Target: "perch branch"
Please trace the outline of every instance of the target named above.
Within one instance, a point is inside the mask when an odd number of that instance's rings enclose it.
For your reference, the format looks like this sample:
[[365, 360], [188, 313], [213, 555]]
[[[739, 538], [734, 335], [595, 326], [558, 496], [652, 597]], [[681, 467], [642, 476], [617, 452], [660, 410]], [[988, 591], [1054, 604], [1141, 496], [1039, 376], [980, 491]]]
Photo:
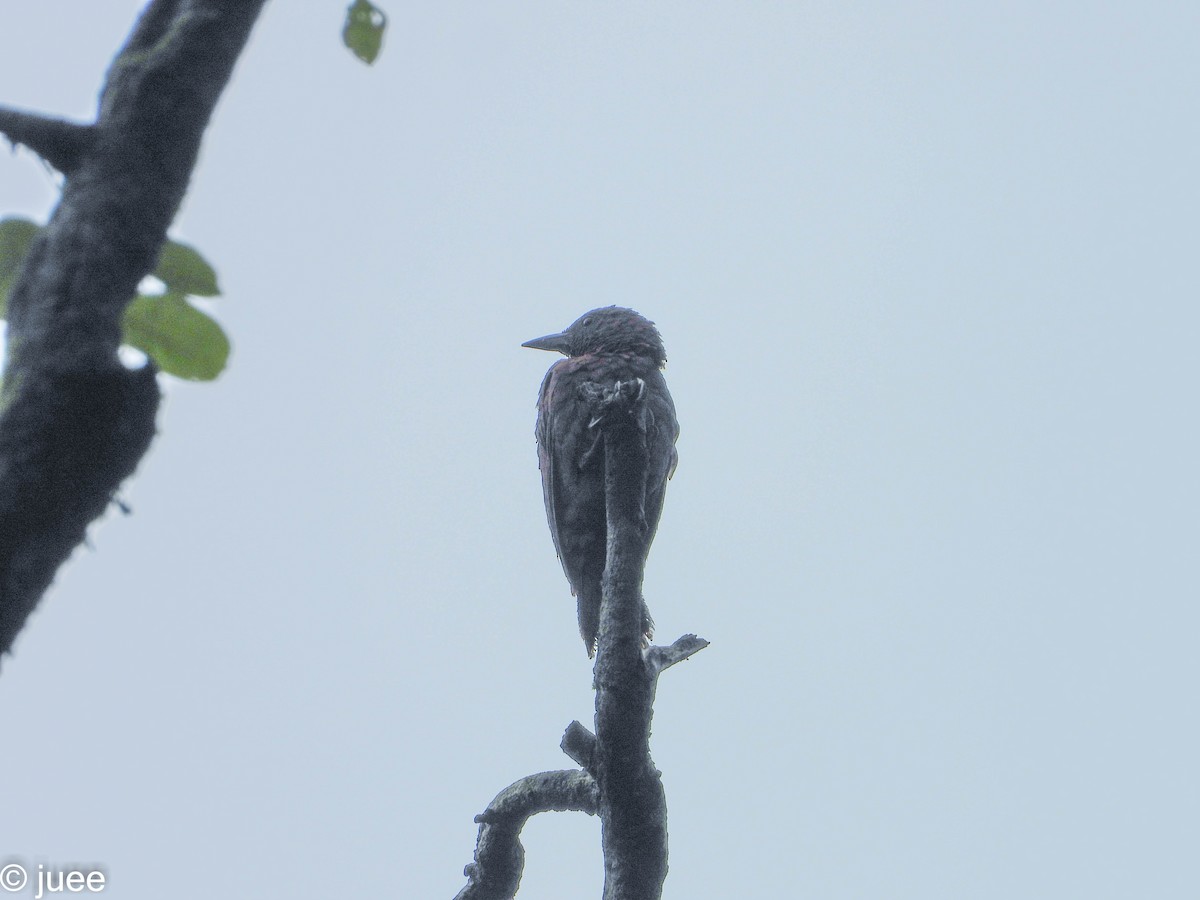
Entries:
[[603, 575], [599, 638], [594, 677], [596, 689], [596, 779], [599, 786], [605, 878], [603, 900], [658, 900], [667, 871], [666, 801], [661, 779], [648, 750], [654, 691], [654, 674], [645, 666], [641, 650], [642, 581], [649, 536], [644, 510], [648, 455], [643, 421], [644, 409], [636, 383], [603, 389], [595, 398], [593, 418], [602, 419], [605, 448], [605, 490], [607, 517], [607, 558]]
[[640, 384], [627, 382], [591, 390], [593, 419], [604, 423], [607, 548], [597, 659], [594, 674], [596, 690], [596, 728], [595, 775], [599, 788], [605, 875], [604, 900], [659, 900], [667, 871], [667, 809], [661, 778], [648, 749], [657, 675], [665, 668], [702, 648], [707, 643], [690, 635], [668, 648], [654, 648], [645, 655], [641, 651], [642, 581], [650, 534], [644, 514], [648, 457], [644, 403]]

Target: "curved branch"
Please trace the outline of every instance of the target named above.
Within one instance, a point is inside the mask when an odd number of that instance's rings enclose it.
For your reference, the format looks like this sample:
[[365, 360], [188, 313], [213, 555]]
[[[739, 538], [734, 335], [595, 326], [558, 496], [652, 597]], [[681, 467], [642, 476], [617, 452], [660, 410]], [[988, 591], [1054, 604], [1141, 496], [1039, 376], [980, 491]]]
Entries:
[[524, 851], [519, 839], [524, 824], [531, 816], [541, 812], [573, 810], [596, 814], [598, 803], [596, 782], [586, 773], [575, 769], [535, 774], [523, 778], [501, 791], [475, 820], [480, 826], [474, 860], [463, 869], [469, 883], [456, 895], [455, 900], [507, 900], [516, 894], [523, 873]]
[[104, 511], [121, 482], [133, 472], [153, 438], [159, 395], [151, 366], [136, 372], [124, 369], [117, 357], [123, 312], [141, 279], [153, 268], [171, 222], [184, 196], [203, 133], [265, 0], [153, 0], [109, 72], [95, 126], [49, 126], [23, 113], [6, 120], [49, 160], [56, 151], [31, 137], [39, 128], [75, 144], [59, 161], [69, 171], [61, 200], [49, 224], [34, 241], [10, 293], [7, 357], [0, 403], [0, 656], [7, 651], [61, 564], [84, 538], [87, 525]]

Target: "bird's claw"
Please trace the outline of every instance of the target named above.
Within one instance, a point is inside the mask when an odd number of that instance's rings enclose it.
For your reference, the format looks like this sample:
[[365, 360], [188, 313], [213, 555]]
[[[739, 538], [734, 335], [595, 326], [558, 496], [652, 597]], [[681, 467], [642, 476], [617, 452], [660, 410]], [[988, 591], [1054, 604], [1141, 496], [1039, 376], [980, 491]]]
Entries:
[[[631, 402], [640, 401], [645, 393], [645, 380], [636, 376], [633, 380], [623, 382], [618, 380], [614, 384], [613, 392], [614, 396], [614, 401], [618, 396]], [[632, 393], [635, 389], [636, 393]]]
[[646, 385], [644, 379], [637, 377], [626, 381], [615, 380], [610, 387], [593, 382], [582, 383], [578, 388], [580, 397], [591, 407], [593, 413], [588, 422], [588, 429], [594, 428], [603, 422], [607, 413], [616, 406], [629, 407], [641, 401], [646, 391]]

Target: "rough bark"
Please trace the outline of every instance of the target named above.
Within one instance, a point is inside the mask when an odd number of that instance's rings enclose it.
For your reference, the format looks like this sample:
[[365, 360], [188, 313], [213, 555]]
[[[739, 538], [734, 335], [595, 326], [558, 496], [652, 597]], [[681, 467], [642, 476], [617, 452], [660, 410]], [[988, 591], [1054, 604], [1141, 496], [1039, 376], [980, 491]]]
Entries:
[[142, 278], [153, 269], [170, 225], [185, 194], [206, 126], [265, 0], [156, 0], [148, 5], [107, 75], [95, 124], [81, 125], [0, 107], [0, 134], [33, 150], [65, 174], [62, 197], [48, 225], [34, 241], [10, 295], [6, 362], [0, 402], [0, 656], [6, 653], [62, 563], [83, 540], [88, 524], [106, 510], [121, 482], [133, 472], [153, 439], [159, 395], [153, 366], [128, 371], [117, 358], [123, 312]]

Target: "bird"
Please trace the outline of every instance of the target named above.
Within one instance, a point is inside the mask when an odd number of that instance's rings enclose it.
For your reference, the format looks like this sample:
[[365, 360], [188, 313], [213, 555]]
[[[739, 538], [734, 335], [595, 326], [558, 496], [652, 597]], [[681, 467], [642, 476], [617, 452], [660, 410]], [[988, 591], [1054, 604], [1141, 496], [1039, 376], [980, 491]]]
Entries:
[[[538, 397], [535, 436], [547, 518], [554, 545], [577, 603], [579, 630], [590, 659], [597, 649], [602, 590], [601, 581], [606, 562], [607, 526], [603, 435], [580, 386], [589, 383], [611, 386], [615, 383], [637, 382], [643, 408], [648, 460], [644, 510], [647, 529], [647, 549], [654, 536], [662, 511], [666, 485], [676, 469], [679, 428], [674, 404], [661, 370], [667, 361], [662, 339], [654, 323], [631, 309], [611, 305], [586, 312], [564, 331], [526, 341], [522, 347], [559, 352], [568, 358], [553, 363], [543, 380]], [[642, 599], [642, 630], [646, 646], [653, 633], [653, 621]]]

